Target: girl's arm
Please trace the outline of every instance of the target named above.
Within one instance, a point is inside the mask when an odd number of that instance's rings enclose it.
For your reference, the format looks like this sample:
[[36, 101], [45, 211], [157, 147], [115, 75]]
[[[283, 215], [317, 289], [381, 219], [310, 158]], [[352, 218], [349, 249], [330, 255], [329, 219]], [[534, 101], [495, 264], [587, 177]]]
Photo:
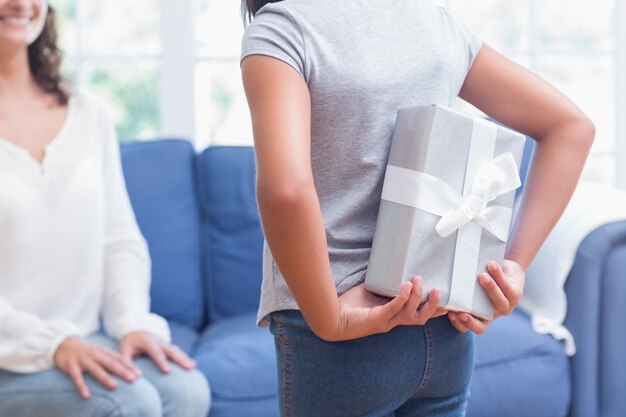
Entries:
[[477, 57], [463, 85], [460, 96], [496, 120], [536, 140], [536, 147], [525, 185], [525, 190], [516, 223], [512, 227], [506, 257], [517, 262], [526, 270], [539, 249], [567, 206], [577, 184], [595, 135], [594, 125], [578, 107], [555, 88], [528, 70], [516, 64], [485, 45]]
[[[102, 312], [103, 322], [108, 334], [120, 341], [119, 349], [123, 359], [127, 364], [132, 365], [132, 358], [141, 354], [148, 354], [163, 372], [169, 372], [168, 358], [186, 369], [190, 369], [196, 365], [183, 351], [170, 344], [171, 336], [168, 323], [163, 317], [150, 312], [151, 263], [147, 245], [138, 227], [125, 185], [118, 143], [113, 124], [106, 109], [102, 109], [101, 130], [107, 133], [104, 143], [104, 168], [106, 227], [104, 285]], [[79, 346], [74, 351], [77, 355], [81, 350]]]
[[[528, 70], [516, 64], [485, 45], [477, 56], [460, 92], [461, 97], [498, 121], [535, 139], [537, 143], [527, 177], [518, 216], [512, 227], [502, 268], [497, 265], [489, 269], [489, 274], [481, 274], [479, 280], [496, 306], [495, 316], [510, 314], [518, 303], [523, 291], [525, 272], [541, 246], [567, 206], [577, 184], [595, 135], [595, 127], [585, 114], [571, 101], [555, 88]], [[449, 313], [452, 323], [461, 331], [471, 330], [481, 334], [489, 325], [466, 314]]]
[[437, 308], [438, 294], [432, 294], [428, 306], [416, 314], [422, 287], [416, 282], [406, 283], [399, 296], [391, 301], [369, 295], [361, 289], [356, 289], [345, 297], [337, 297], [329, 261], [325, 229], [312, 174], [310, 150], [311, 107], [308, 87], [300, 74], [284, 62], [267, 56], [251, 55], [242, 61], [243, 81], [251, 113], [257, 162], [257, 198], [265, 236], [273, 256], [311, 329], [319, 336], [327, 340], [340, 340], [351, 339], [386, 331], [398, 324], [419, 324], [430, 318]]

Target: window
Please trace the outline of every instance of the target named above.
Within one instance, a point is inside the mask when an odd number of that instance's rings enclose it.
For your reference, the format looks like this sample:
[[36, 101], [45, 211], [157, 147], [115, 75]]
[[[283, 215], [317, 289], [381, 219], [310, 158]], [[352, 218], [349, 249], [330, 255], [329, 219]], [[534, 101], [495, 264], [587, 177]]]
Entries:
[[586, 179], [609, 184], [615, 183], [617, 158], [617, 123], [618, 105], [616, 98], [618, 51], [615, 20], [617, 0], [598, 0], [592, 4], [579, 0], [554, 0], [550, 1], [520, 0], [513, 2], [504, 2], [497, 0], [440, 0], [442, 4], [476, 31], [485, 41], [507, 56], [537, 73], [572, 98], [595, 123], [597, 129], [596, 140], [583, 175]]
[[[158, 99], [159, 74], [161, 54], [159, 5], [157, 0], [135, 0], [131, 1], [111, 0], [104, 2], [96, 0], [59, 0], [51, 2], [59, 16], [60, 44], [65, 53], [65, 72], [75, 87], [94, 91], [112, 106], [120, 140], [143, 139], [157, 136], [159, 132]], [[132, 19], [119, 17], [132, 15]]]
[[[80, 88], [91, 88], [106, 98], [114, 107], [120, 140], [160, 137], [180, 137], [193, 140], [199, 149], [210, 144], [235, 145], [252, 144], [251, 127], [239, 69], [240, 42], [243, 31], [239, 0], [135, 0], [131, 2], [119, 0], [51, 0], [61, 16], [61, 43], [66, 52], [66, 72]], [[597, 182], [614, 183], [616, 177], [621, 187], [626, 188], [626, 119], [616, 115], [626, 113], [626, 25], [615, 25], [616, 21], [626, 21], [626, 3], [615, 0], [599, 0], [591, 4], [582, 0], [519, 0], [512, 2], [497, 0], [433, 0], [447, 7], [499, 51], [545, 78], [571, 97], [594, 121], [597, 127], [597, 137], [584, 176]]]
[[196, 0], [196, 69], [195, 73], [196, 85], [196, 136], [199, 147], [210, 144], [235, 145], [252, 143], [252, 135], [249, 112], [243, 89], [239, 64], [240, 50], [240, 42], [244, 32], [238, 0]]

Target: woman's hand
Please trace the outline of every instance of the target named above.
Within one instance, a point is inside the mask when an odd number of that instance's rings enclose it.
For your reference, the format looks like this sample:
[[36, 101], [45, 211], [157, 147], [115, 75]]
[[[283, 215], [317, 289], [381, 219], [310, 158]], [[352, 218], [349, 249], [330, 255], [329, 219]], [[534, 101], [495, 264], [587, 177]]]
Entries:
[[399, 295], [392, 299], [381, 297], [366, 290], [363, 284], [357, 285], [339, 297], [340, 307], [340, 316], [337, 333], [333, 341], [346, 340], [378, 333], [384, 333], [399, 325], [424, 325], [428, 319], [443, 315], [448, 312], [438, 308], [440, 297], [438, 288], [431, 290], [428, 300], [419, 310], [422, 293], [421, 277], [414, 277], [411, 282], [406, 282], [402, 285]]
[[142, 354], [148, 355], [156, 364], [163, 373], [169, 373], [168, 359], [176, 363], [188, 371], [196, 366], [196, 362], [187, 356], [188, 355], [175, 345], [170, 345], [159, 338], [147, 332], [132, 332], [123, 337], [120, 343], [120, 350], [122, 357], [126, 360], [130, 361], [135, 357]]
[[90, 392], [84, 380], [83, 373], [87, 372], [107, 388], [112, 390], [117, 387], [117, 383], [111, 374], [115, 374], [130, 383], [142, 375], [131, 361], [120, 354], [107, 348], [97, 346], [77, 337], [69, 337], [62, 342], [57, 349], [54, 356], [54, 363], [61, 370], [70, 376], [79, 394], [87, 400], [90, 396]]
[[[523, 291], [525, 280], [525, 272], [522, 266], [516, 261], [509, 259], [505, 259], [502, 265], [502, 269], [496, 262], [490, 261], [487, 265], [488, 273], [482, 273], [478, 275], [478, 280], [485, 290], [494, 305], [494, 320], [501, 316], [511, 314], [514, 309], [520, 301]], [[492, 321], [478, 319], [467, 313], [449, 312], [448, 315], [450, 321], [455, 328], [461, 332], [466, 332], [469, 330], [482, 335]]]

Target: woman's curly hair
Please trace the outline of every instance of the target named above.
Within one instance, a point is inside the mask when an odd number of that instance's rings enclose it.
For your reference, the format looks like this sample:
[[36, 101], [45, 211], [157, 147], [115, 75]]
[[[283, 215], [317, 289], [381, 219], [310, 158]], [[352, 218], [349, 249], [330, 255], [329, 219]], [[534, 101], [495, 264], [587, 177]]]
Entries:
[[69, 94], [61, 74], [61, 66], [63, 55], [57, 44], [56, 14], [53, 8], [49, 5], [46, 21], [42, 31], [38, 38], [28, 47], [28, 53], [30, 69], [33, 76], [37, 84], [43, 91], [52, 95], [56, 98], [59, 104], [64, 105], [68, 102]]

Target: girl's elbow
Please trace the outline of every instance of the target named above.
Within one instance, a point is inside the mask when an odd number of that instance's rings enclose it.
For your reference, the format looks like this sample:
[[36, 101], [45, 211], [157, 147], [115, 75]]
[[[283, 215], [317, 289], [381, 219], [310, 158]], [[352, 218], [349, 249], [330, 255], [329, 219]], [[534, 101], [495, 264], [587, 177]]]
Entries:
[[544, 137], [551, 137], [560, 138], [569, 148], [573, 147], [583, 153], [588, 153], [593, 145], [596, 133], [596, 128], [594, 124], [584, 113], [580, 113], [572, 115], [553, 125], [552, 129], [549, 129]]
[[571, 126], [569, 135], [573, 137], [581, 150], [589, 150], [591, 147], [594, 141], [596, 133], [596, 127], [592, 120], [582, 112], [571, 118], [568, 124]]
[[304, 195], [309, 192], [310, 182], [304, 179], [299, 181], [294, 178], [290, 178], [282, 181], [277, 181], [269, 182], [260, 180], [257, 185], [257, 199], [260, 206], [275, 207], [288, 207], [296, 205], [302, 200]]
[[583, 143], [590, 149], [595, 139], [596, 133], [596, 127], [592, 120], [587, 117], [588, 116], [583, 116], [583, 120], [581, 120], [581, 134]]

